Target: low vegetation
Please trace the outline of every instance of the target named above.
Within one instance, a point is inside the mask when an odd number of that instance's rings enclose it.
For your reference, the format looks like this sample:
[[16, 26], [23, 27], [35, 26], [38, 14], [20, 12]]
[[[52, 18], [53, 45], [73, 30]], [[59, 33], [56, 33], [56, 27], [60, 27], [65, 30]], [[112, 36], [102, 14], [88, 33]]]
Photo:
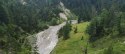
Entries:
[[[83, 23], [72, 25], [72, 29], [69, 34], [69, 36], [70, 38], [66, 40], [63, 40], [63, 36], [59, 38], [59, 41], [57, 45], [53, 51], [52, 54], [83, 54], [87, 45], [88, 37], [88, 36], [85, 31], [86, 31], [86, 29], [89, 24], [89, 22], [85, 22]], [[74, 31], [76, 27], [77, 25], [77, 33], [74, 32]], [[82, 29], [81, 30], [81, 28], [82, 28]]]
[[[125, 38], [124, 36], [116, 38], [112, 38], [111, 36], [105, 36], [101, 38], [96, 40], [97, 41], [91, 42], [90, 41], [91, 36], [86, 33], [87, 29], [91, 24], [90, 22], [83, 22], [83, 23], [72, 25], [72, 30], [71, 30], [69, 35], [70, 37], [69, 39], [65, 40], [63, 40], [63, 36], [59, 38], [59, 41], [57, 45], [53, 51], [52, 50], [52, 54], [85, 54], [87, 51], [87, 54], [124, 54], [125, 52], [125, 48], [124, 44], [125, 46], [124, 40], [125, 42]], [[75, 31], [75, 27], [77, 26], [77, 33], [73, 32]]]
[[59, 37], [63, 37], [63, 40], [66, 40], [70, 38], [70, 36], [69, 35], [72, 27], [70, 22], [66, 22], [66, 25], [62, 28], [60, 29], [59, 33]]

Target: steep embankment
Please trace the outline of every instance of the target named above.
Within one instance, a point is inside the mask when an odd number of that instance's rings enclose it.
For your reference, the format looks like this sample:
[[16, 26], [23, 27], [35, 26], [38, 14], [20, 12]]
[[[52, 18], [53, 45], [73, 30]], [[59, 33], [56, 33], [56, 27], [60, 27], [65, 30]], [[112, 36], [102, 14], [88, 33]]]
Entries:
[[[55, 26], [51, 26], [46, 30], [41, 32], [36, 35], [37, 39], [36, 43], [38, 52], [40, 54], [50, 54], [50, 53], [54, 48], [56, 45], [58, 41], [58, 35], [57, 34], [60, 29], [67, 23], [65, 22], [62, 23], [62, 24]], [[63, 4], [63, 3], [60, 2], [59, 8], [61, 9], [62, 7], [63, 12], [59, 14], [60, 18], [64, 18], [62, 19], [67, 20], [68, 17], [66, 17], [70, 15], [70, 11], [66, 11], [69, 10], [65, 8]], [[73, 25], [74, 24], [78, 22], [76, 20], [72, 20]]]
[[[36, 43], [38, 51], [39, 54], [50, 54], [50, 53], [54, 48], [56, 45], [58, 41], [58, 35], [57, 34], [60, 29], [67, 23], [65, 22], [61, 24], [56, 26], [51, 26], [46, 30], [41, 32], [36, 35], [37, 37], [37, 42]], [[73, 20], [72, 22], [73, 24], [77, 22], [78, 21]]]
[[64, 26], [66, 23], [65, 22], [61, 24], [56, 26], [52, 26], [46, 30], [41, 32], [37, 34], [37, 41], [38, 53], [43, 54], [49, 54], [53, 49], [56, 45], [56, 44], [58, 41], [58, 35], [57, 34], [59, 29], [60, 31], [60, 28]]

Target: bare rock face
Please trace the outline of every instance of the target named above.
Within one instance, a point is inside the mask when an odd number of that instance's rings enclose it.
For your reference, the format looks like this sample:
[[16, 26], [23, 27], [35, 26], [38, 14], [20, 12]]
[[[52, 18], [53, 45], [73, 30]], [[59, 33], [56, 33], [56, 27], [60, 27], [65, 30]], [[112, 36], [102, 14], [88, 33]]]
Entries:
[[69, 19], [67, 18], [73, 15], [72, 14], [69, 9], [66, 8], [62, 2], [60, 2], [59, 6], [59, 10], [60, 9], [64, 12], [60, 13], [59, 14], [60, 18], [64, 19], [65, 20]]
[[67, 16], [63, 13], [59, 13], [60, 18], [65, 19], [63, 20], [67, 20]]

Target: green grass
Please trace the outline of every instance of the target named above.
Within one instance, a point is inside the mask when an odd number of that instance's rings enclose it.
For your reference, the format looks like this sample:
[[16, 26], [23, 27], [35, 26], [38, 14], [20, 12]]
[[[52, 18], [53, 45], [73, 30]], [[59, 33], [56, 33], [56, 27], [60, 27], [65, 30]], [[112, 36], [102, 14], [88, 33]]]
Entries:
[[[91, 23], [89, 22], [83, 22], [83, 23], [72, 25], [72, 29], [70, 33], [70, 38], [67, 40], [63, 40], [62, 36], [60, 39], [59, 37], [59, 41], [57, 45], [53, 51], [52, 54], [83, 54], [84, 52], [85, 47], [86, 49], [88, 38], [90, 37], [88, 36], [90, 35], [86, 34], [85, 30], [86, 32], [87, 26]], [[102, 38], [97, 40], [98, 41], [92, 42], [94, 43], [89, 43], [88, 48], [88, 54], [104, 54], [104, 53], [108, 48], [108, 47], [112, 45], [113, 49], [113, 54], [125, 54], [125, 37], [121, 37], [117, 38], [119, 37], [113, 38], [109, 36], [106, 36]], [[77, 25], [77, 33], [74, 33], [74, 27], [76, 27]], [[83, 40], [80, 39], [83, 37]]]
[[[89, 50], [89, 54], [104, 54], [105, 50], [107, 50], [111, 45], [113, 48], [113, 54], [125, 54], [125, 45], [124, 40], [125, 42], [125, 37], [119, 37], [113, 38], [109, 36], [106, 36], [92, 43], [89, 43], [95, 45], [94, 49], [90, 51]], [[94, 47], [89, 47], [92, 48]]]
[[[72, 29], [70, 33], [70, 38], [68, 40], [64, 40], [61, 38], [60, 38], [58, 43], [53, 52], [51, 53], [54, 54], [83, 54], [83, 50], [86, 46], [88, 38], [88, 36], [85, 32], [87, 27], [88, 24], [89, 26], [89, 22], [83, 22], [85, 23], [76, 24], [76, 25], [72, 25]], [[77, 26], [77, 33], [74, 33], [74, 27], [76, 27]], [[83, 40], [80, 39], [83, 37]]]

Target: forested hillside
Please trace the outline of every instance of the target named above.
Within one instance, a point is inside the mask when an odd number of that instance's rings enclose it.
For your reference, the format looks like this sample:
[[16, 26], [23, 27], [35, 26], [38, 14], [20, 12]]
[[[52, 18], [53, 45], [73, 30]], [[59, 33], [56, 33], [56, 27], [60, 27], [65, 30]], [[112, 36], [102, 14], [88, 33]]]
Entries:
[[30, 35], [28, 34], [33, 34], [40, 31], [45, 29], [48, 28], [49, 25], [56, 25], [60, 23], [61, 21], [61, 20], [58, 15], [61, 11], [62, 12], [59, 8], [58, 10], [58, 5], [57, 3], [53, 1], [39, 0], [0, 0], [0, 54], [1, 54], [1, 51], [5, 52], [5, 54], [31, 54], [31, 48], [26, 37]]
[[[64, 12], [59, 6], [60, 3], [64, 4], [65, 8], [70, 9], [67, 11], [71, 11], [72, 17], [68, 17], [71, 19], [72, 18], [78, 18], [78, 22], [79, 24], [72, 25], [71, 23], [67, 22], [67, 24], [58, 32], [60, 41], [59, 42], [55, 48], [54, 52], [51, 53], [59, 54], [65, 52], [64, 54], [68, 54], [72, 53], [77, 54], [101, 54], [124, 54], [125, 52], [125, 28], [125, 0], [0, 0], [0, 54], [26, 54], [37, 53], [33, 51], [32, 52], [32, 48], [28, 41], [28, 39], [27, 37], [36, 33], [42, 31], [46, 29], [50, 26], [53, 25], [57, 25], [63, 22], [65, 20], [63, 20], [59, 17], [59, 13], [64, 13]], [[67, 50], [66, 52], [64, 51]], [[63, 36], [63, 40], [62, 38]]]
[[[71, 10], [79, 17], [79, 21], [89, 21], [90, 20], [97, 15], [101, 13], [102, 9], [107, 9], [108, 10], [113, 8], [115, 10], [119, 10], [123, 11], [124, 9], [123, 8], [125, 7], [121, 7], [124, 5], [125, 1], [123, 0], [62, 0], [62, 1], [65, 5], [65, 6]], [[120, 8], [122, 9], [119, 9]]]

